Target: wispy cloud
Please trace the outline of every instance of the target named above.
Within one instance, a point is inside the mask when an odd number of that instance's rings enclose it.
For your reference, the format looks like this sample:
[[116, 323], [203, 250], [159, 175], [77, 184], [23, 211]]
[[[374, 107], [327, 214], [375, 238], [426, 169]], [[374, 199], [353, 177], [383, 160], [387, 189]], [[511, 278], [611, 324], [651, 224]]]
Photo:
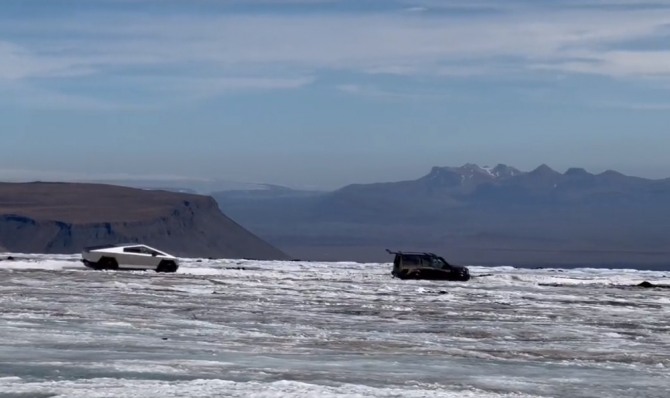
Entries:
[[51, 90], [39, 87], [40, 86], [30, 82], [10, 81], [4, 81], [0, 80], [0, 89], [4, 95], [0, 99], [0, 104], [6, 107], [11, 105], [26, 109], [53, 110], [66, 110], [105, 111], [145, 107], [146, 105], [123, 103], [119, 103], [94, 97], [74, 94], [57, 90]]
[[370, 85], [348, 84], [343, 84], [336, 87], [337, 90], [344, 93], [361, 97], [386, 100], [425, 100], [447, 98], [446, 94], [431, 92], [421, 92], [413, 90], [412, 92], [393, 90], [386, 90]]
[[3, 20], [0, 29], [0, 80], [24, 82], [45, 79], [77, 80], [93, 77], [170, 77], [188, 98], [244, 90], [283, 90], [300, 88], [311, 83], [323, 73], [338, 71], [350, 73], [447, 78], [530, 73], [593, 74], [616, 78], [670, 77], [670, 48], [643, 49], [629, 43], [662, 42], [669, 37], [670, 9], [657, 2], [612, 0], [564, 1], [561, 5], [518, 0], [503, 3], [485, 0], [448, 2], [450, 7], [465, 6], [478, 9], [498, 8], [502, 12], [461, 15], [457, 13], [433, 11], [444, 9], [445, 1], [397, 1], [394, 7], [374, 12], [292, 12], [236, 13], [148, 14], [98, 10], [73, 18], [64, 16], [34, 20], [27, 19]]
[[[644, 10], [622, 12], [591, 10], [587, 11], [529, 12], [471, 18], [461, 18], [445, 15], [428, 17], [406, 16], [395, 14], [299, 14], [285, 15], [163, 16], [131, 17], [125, 14], [97, 18], [95, 24], [63, 21], [40, 26], [45, 36], [32, 42], [32, 49], [21, 49], [13, 44], [4, 46], [2, 76], [12, 78], [69, 75], [104, 71], [114, 67], [165, 66], [188, 63], [197, 69], [199, 63], [219, 66], [226, 70], [247, 68], [269, 68], [274, 65], [283, 68], [301, 67], [310, 70], [322, 68], [362, 71], [394, 66], [414, 69], [418, 73], [430, 73], [445, 63], [494, 59], [498, 57], [514, 57], [532, 61], [547, 60], [558, 65], [574, 57], [590, 57], [618, 63], [633, 63], [633, 59], [613, 58], [604, 55], [618, 44], [631, 40], [652, 39], [666, 35], [670, 11]], [[51, 39], [50, 33], [66, 36], [57, 40]], [[641, 74], [646, 73], [646, 66], [637, 68]]]
[[667, 112], [670, 108], [670, 102], [666, 103], [653, 103], [622, 101], [617, 102], [615, 101], [601, 101], [593, 104], [594, 106], [599, 108], [618, 109], [640, 111], [660, 111]]
[[586, 52], [577, 59], [543, 64], [532, 65], [531, 68], [562, 71], [562, 72], [612, 76], [613, 77], [670, 77], [670, 51], [604, 51], [600, 52]]
[[85, 65], [79, 64], [73, 59], [67, 57], [41, 54], [37, 51], [33, 51], [8, 41], [4, 41], [0, 40], [0, 80], [20, 80], [30, 78], [62, 78], [79, 76], [94, 73], [93, 65]]
[[256, 91], [296, 89], [307, 86], [315, 82], [315, 78], [311, 76], [303, 76], [301, 77], [225, 77], [197, 79], [177, 79], [174, 86], [169, 89], [179, 92], [191, 92], [197, 98], [204, 98], [221, 95], [227, 93], [256, 90]]

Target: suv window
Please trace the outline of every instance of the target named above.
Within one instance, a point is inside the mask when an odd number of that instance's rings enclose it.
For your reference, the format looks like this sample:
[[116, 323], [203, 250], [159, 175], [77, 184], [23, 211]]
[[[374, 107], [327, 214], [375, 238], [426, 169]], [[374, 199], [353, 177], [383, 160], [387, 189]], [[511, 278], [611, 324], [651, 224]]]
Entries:
[[422, 266], [422, 257], [424, 256], [418, 255], [403, 255], [403, 265], [406, 266]]
[[442, 269], [446, 267], [447, 263], [445, 261], [438, 257], [432, 257], [431, 266], [434, 268]]

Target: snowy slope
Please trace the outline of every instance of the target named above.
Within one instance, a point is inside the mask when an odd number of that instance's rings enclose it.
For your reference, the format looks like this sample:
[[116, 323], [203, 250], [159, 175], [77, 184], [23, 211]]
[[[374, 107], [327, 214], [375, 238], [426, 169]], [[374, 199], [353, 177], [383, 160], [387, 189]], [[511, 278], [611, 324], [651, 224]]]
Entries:
[[636, 396], [665, 397], [670, 380], [670, 290], [633, 288], [638, 282], [666, 283], [670, 276], [663, 272], [591, 269], [559, 270], [553, 269], [471, 268], [478, 277], [467, 283], [392, 280], [389, 264], [278, 262], [186, 259], [177, 274], [168, 275], [151, 272], [98, 272], [85, 269], [75, 256], [16, 255], [19, 260], [0, 263], [0, 395], [78, 397], [140, 397], [217, 396], [420, 397]]

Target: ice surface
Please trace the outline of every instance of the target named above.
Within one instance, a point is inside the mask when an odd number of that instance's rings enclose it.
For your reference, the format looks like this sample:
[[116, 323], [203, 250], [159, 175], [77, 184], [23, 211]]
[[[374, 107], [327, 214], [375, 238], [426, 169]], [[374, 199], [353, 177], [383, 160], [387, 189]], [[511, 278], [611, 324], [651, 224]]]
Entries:
[[326, 263], [185, 259], [177, 273], [91, 271], [82, 266], [78, 256], [16, 254], [16, 261], [0, 261], [0, 397], [276, 397], [280, 396], [341, 397], [667, 397], [670, 384], [670, 290], [635, 288], [639, 282], [670, 283], [668, 273], [630, 270], [581, 269], [567, 270], [470, 267], [475, 277], [470, 282], [402, 281], [390, 277], [391, 264]]

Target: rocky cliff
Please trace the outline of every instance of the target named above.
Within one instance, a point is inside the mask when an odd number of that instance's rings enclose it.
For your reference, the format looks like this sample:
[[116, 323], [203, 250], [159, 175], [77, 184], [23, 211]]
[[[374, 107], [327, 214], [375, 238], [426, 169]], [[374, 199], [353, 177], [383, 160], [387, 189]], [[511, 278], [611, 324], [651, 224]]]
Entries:
[[244, 258], [263, 259], [286, 259], [287, 255], [245, 229], [222, 213], [213, 198], [207, 196], [152, 190], [145, 190], [99, 184], [49, 183], [0, 183], [0, 247], [11, 252], [36, 253], [74, 253], [86, 246], [114, 243], [141, 242], [183, 257]]

